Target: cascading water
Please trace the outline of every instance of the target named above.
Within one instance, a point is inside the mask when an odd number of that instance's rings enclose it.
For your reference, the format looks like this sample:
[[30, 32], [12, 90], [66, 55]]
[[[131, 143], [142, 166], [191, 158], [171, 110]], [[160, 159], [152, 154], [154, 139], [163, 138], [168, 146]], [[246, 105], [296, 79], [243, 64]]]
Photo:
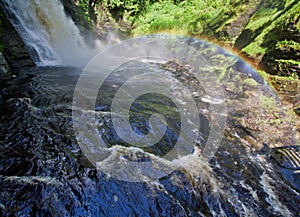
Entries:
[[[92, 87], [99, 86], [99, 71], [93, 71], [97, 67], [105, 67], [103, 72], [112, 67], [107, 62], [114, 63], [126, 59], [124, 53], [127, 47], [135, 49], [127, 55], [132, 57], [142, 54], [146, 51], [148, 55], [159, 52], [163, 48], [153, 40], [152, 47], [147, 43], [139, 48], [137, 43], [114, 46], [113, 52], [108, 49], [101, 60], [89, 65], [86, 84], [76, 92], [78, 98], [73, 98], [81, 72], [80, 68], [56, 67], [37, 67], [19, 71], [16, 77], [0, 79], [1, 88], [0, 95], [0, 216], [164, 216], [299, 216], [300, 197], [298, 180], [299, 174], [285, 168], [292, 178], [291, 184], [281, 175], [279, 167], [273, 165], [269, 156], [272, 148], [294, 145], [293, 138], [289, 125], [284, 123], [285, 115], [272, 91], [259, 75], [248, 65], [238, 58], [217, 46], [201, 41], [182, 38], [169, 49], [170, 53], [184, 52], [182, 62], [177, 63], [171, 54], [166, 60], [154, 58], [139, 58], [117, 66], [105, 80], [94, 96], [90, 96]], [[62, 4], [57, 0], [6, 0], [4, 4], [9, 18], [27, 45], [35, 62], [40, 66], [51, 65], [83, 65], [97, 50], [88, 47], [74, 23], [65, 16]], [[187, 141], [191, 127], [184, 128], [179, 110], [170, 98], [146, 93], [135, 99], [130, 108], [130, 125], [138, 135], [143, 135], [151, 129], [150, 117], [157, 112], [168, 125], [165, 134], [157, 144], [137, 148], [120, 137], [112, 120], [115, 97], [125, 85], [145, 89], [152, 80], [157, 80], [162, 75], [164, 79], [160, 85], [177, 91], [174, 102], [186, 106], [186, 99], [179, 96], [190, 94], [198, 108], [201, 127], [194, 128], [199, 134], [191, 152], [178, 152], [185, 149], [185, 142], [176, 150], [173, 145], [182, 137], [181, 128], [188, 129], [182, 141]], [[222, 85], [226, 99], [227, 114], [219, 114], [227, 117], [226, 127], [215, 156], [208, 162], [204, 162], [202, 157], [216, 113], [211, 108], [223, 102], [218, 97], [210, 97], [195, 78], [196, 74], [207, 87], [215, 85], [215, 80]], [[209, 60], [209, 64], [195, 71], [191, 65], [201, 55]], [[105, 142], [105, 146], [96, 149], [90, 131]], [[156, 73], [157, 77], [142, 77], [141, 81], [131, 80], [149, 72]], [[178, 157], [171, 161], [162, 157], [173, 150]], [[132, 92], [125, 91], [120, 103], [135, 94], [136, 89]], [[173, 162], [177, 169], [165, 176], [157, 177], [169, 168], [173, 169]], [[142, 162], [142, 167], [124, 167], [132, 162]], [[275, 161], [284, 164], [280, 151], [277, 151]], [[190, 44], [190, 50], [179, 49], [179, 43]], [[88, 131], [81, 134], [73, 128], [74, 124]], [[135, 176], [143, 182], [130, 182], [130, 175]], [[188, 88], [182, 92], [181, 87], [175, 79]], [[216, 73], [216, 80], [211, 79], [211, 73]], [[193, 127], [193, 119], [186, 120]], [[149, 162], [158, 167], [149, 168]], [[215, 125], [214, 129], [218, 129], [220, 125]], [[190, 112], [184, 107], [183, 111]]]
[[86, 45], [84, 38], [80, 34], [80, 32], [72, 20], [65, 15], [63, 6], [59, 0], [53, 0], [49, 1], [41, 0], [30, 0], [26, 1], [22, 0], [7, 0], [3, 3], [9, 19], [24, 41], [28, 48], [33, 59], [38, 66], [58, 65], [77, 66], [84, 64], [98, 51]]

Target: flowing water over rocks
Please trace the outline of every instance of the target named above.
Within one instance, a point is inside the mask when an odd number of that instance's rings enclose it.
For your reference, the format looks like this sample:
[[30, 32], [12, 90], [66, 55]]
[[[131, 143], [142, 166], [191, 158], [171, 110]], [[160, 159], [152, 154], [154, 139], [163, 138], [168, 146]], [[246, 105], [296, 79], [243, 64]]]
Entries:
[[[6, 0], [4, 1], [0, 1], [1, 6], [3, 6], [4, 11], [8, 18], [26, 45], [32, 59], [37, 66], [61, 65], [70, 66], [84, 66], [99, 50], [98, 46], [88, 46], [85, 39], [81, 34], [78, 28], [70, 18], [66, 16], [62, 3], [58, 0], [49, 1], [31, 0], [27, 1], [15, 0]], [[100, 46], [100, 41], [93, 41], [89, 44], [97, 43]], [[15, 51], [15, 53], [20, 52], [20, 49]]]
[[299, 216], [300, 193], [281, 173], [277, 164], [273, 164], [269, 156], [271, 148], [297, 144], [288, 125], [280, 122], [285, 116], [276, 97], [267, 84], [244, 62], [229, 55], [216, 55], [214, 47], [207, 46], [202, 55], [209, 59], [213, 70], [217, 71], [218, 77], [225, 90], [227, 113], [227, 123], [222, 142], [215, 156], [206, 164], [202, 161], [201, 154], [208, 135], [213, 115], [208, 104], [221, 102], [206, 95], [189, 73], [188, 67], [172, 61], [162, 63], [136, 60], [118, 68], [105, 82], [100, 91], [93, 111], [79, 111], [83, 114], [95, 114], [97, 119], [96, 130], [112, 149], [124, 151], [113, 159], [121, 159], [120, 156], [142, 161], [152, 160], [154, 155], [158, 158], [170, 149], [178, 137], [178, 112], [168, 98], [147, 94], [137, 99], [131, 106], [131, 127], [138, 133], [142, 134], [149, 131], [149, 117], [155, 110], [166, 116], [169, 128], [163, 138], [157, 145], [136, 150], [120, 139], [114, 130], [110, 118], [110, 108], [112, 98], [126, 77], [117, 76], [122, 72], [134, 69], [151, 68], [181, 80], [191, 91], [200, 111], [199, 117], [201, 121], [200, 136], [192, 152], [185, 155], [185, 164], [169, 174], [158, 179], [149, 179], [141, 174], [142, 182], [121, 181], [99, 170], [86, 158], [77, 141], [73, 130], [72, 107], [73, 95], [76, 83], [81, 73], [81, 69], [60, 67], [43, 67], [29, 68], [14, 72], [16, 76], [10, 78], [2, 77], [1, 86], [0, 111], [1, 115], [0, 140], [1, 155], [0, 162], [0, 208], [1, 216]]
[[[193, 49], [185, 54], [178, 42], [169, 52], [184, 54], [185, 62], [174, 59], [136, 58], [114, 68], [93, 99], [85, 89], [76, 92], [76, 85], [82, 73], [82, 69], [67, 67], [44, 67], [22, 68], [0, 76], [0, 115], [0, 216], [184, 216], [298, 216], [300, 212], [299, 180], [294, 180], [296, 167], [286, 168], [289, 154], [295, 154], [299, 143], [294, 135], [293, 129], [274, 92], [256, 72], [247, 64], [221, 48], [198, 40], [184, 39]], [[26, 3], [19, 1], [1, 1], [10, 20], [26, 44], [34, 61], [38, 66], [55, 65], [83, 65], [96, 50], [88, 48], [73, 21], [65, 16], [62, 6], [58, 0], [49, 1], [31, 0]], [[129, 107], [130, 129], [140, 137], [150, 132], [153, 127], [167, 126], [164, 136], [152, 146], [136, 146], [128, 142], [132, 138], [122, 131], [118, 133], [112, 119], [122, 115], [112, 112], [115, 97], [130, 77], [136, 77], [148, 71], [164, 76], [165, 81], [149, 75], [146, 80], [128, 83], [141, 89], [153, 80], [161, 82], [159, 89], [173, 89], [178, 96], [175, 100], [160, 94], [150, 92], [137, 97]], [[206, 144], [212, 131], [222, 128], [222, 122], [213, 124], [218, 117], [227, 118], [224, 135], [216, 154], [209, 157], [210, 161], [206, 162]], [[181, 112], [189, 113], [189, 108], [181, 109], [188, 98], [193, 100], [198, 109], [195, 116], [188, 116], [188, 126], [182, 121]], [[207, 91], [217, 83], [222, 91], [222, 97], [214, 97]], [[91, 140], [90, 132], [97, 134], [105, 143], [107, 147], [97, 147], [97, 141]], [[130, 161], [145, 164], [145, 171], [140, 171], [133, 167], [124, 167]], [[193, 65], [201, 55], [210, 62], [195, 70]], [[226, 104], [226, 112], [218, 114], [212, 108]], [[158, 52], [162, 47], [155, 44], [145, 52]], [[83, 126], [90, 130], [85, 135], [75, 130]], [[90, 79], [87, 88], [98, 85], [97, 80]], [[191, 147], [187, 141], [196, 135], [195, 143]], [[146, 168], [149, 162], [158, 165], [155, 169]], [[278, 151], [287, 146], [295, 152]], [[77, 105], [78, 101], [87, 105], [85, 110]], [[131, 176], [137, 177], [139, 181], [131, 182]], [[181, 145], [174, 150], [174, 144], [179, 141]], [[135, 55], [141, 51], [132, 46]], [[106, 66], [107, 62], [101, 61], [98, 66]], [[200, 127], [195, 126], [196, 119], [200, 121]], [[128, 92], [125, 99], [136, 93]], [[181, 91], [181, 83], [187, 88]], [[112, 169], [118, 176], [109, 173]], [[90, 117], [95, 117], [91, 123]], [[183, 130], [185, 137], [181, 137]]]

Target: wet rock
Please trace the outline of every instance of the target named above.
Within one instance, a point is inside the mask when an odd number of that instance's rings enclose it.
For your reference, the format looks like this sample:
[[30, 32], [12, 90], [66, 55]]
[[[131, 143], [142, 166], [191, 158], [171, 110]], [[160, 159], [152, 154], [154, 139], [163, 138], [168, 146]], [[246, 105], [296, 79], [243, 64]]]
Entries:
[[[272, 75], [288, 76], [295, 75], [299, 76], [300, 68], [299, 62], [300, 58], [300, 54], [298, 45], [300, 36], [299, 21], [299, 13], [297, 9], [299, 6], [299, 1], [294, 1], [289, 4], [279, 4], [274, 1], [261, 1], [257, 6], [256, 11], [251, 15], [250, 19], [235, 42], [234, 48], [240, 50], [246, 56], [251, 58], [259, 67], [261, 69]], [[276, 7], [276, 18], [274, 19], [263, 18], [260, 13], [263, 11], [268, 12], [272, 8], [274, 11]], [[258, 20], [263, 21], [259, 25], [257, 24]], [[270, 16], [275, 15], [275, 13], [272, 15], [271, 11]]]
[[71, 18], [80, 29], [81, 31], [85, 31], [86, 34], [89, 28], [90, 30], [92, 27], [90, 23], [88, 22], [80, 8], [75, 4], [75, 1], [71, 0], [61, 0], [62, 4], [63, 4], [64, 8], [66, 14], [71, 17]]
[[300, 147], [298, 146], [288, 146], [286, 147], [274, 148], [270, 153], [270, 157], [275, 160], [279, 166], [281, 171], [284, 176], [293, 186], [299, 190], [300, 190]]
[[[250, 213], [254, 216], [296, 216], [299, 212], [299, 195], [282, 176], [278, 171], [273, 168], [265, 154], [270, 150], [260, 143], [284, 145], [291, 144], [289, 134], [279, 125], [269, 123], [279, 118], [284, 118], [275, 110], [276, 104], [268, 87], [253, 76], [249, 79], [249, 71], [246, 65], [236, 64], [232, 67], [225, 66], [224, 72], [216, 70], [219, 79], [224, 82], [228, 113], [227, 126], [218, 151], [208, 164], [200, 159], [209, 130], [212, 113], [208, 102], [203, 102], [202, 91], [190, 74], [189, 70], [171, 61], [163, 67], [157, 64], [133, 61], [128, 64], [130, 68], [123, 66], [115, 70], [100, 89], [95, 105], [96, 109], [77, 111], [86, 118], [90, 114], [96, 117], [97, 121], [90, 129], [94, 129], [117, 155], [111, 157], [110, 163], [102, 162], [106, 166], [124, 172], [126, 167], [116, 167], [111, 163], [131, 160], [143, 162], [153, 161], [160, 156], [160, 151], [164, 154], [176, 142], [182, 125], [177, 120], [181, 117], [176, 115], [177, 111], [168, 99], [152, 94], [145, 94], [134, 101], [130, 110], [130, 124], [135, 132], [141, 135], [149, 131], [149, 115], [155, 113], [163, 114], [170, 129], [158, 143], [144, 151], [138, 150], [121, 140], [113, 130], [109, 114], [112, 99], [120, 86], [134, 70], [143, 74], [146, 67], [171, 76], [186, 84], [199, 107], [200, 116], [207, 117], [207, 121], [201, 122], [199, 139], [193, 152], [183, 156], [185, 164], [167, 176], [157, 179], [150, 180], [137, 170], [134, 170], [145, 182], [137, 183], [114, 179], [102, 170], [97, 170], [83, 153], [76, 140], [72, 126], [76, 120], [71, 118], [72, 95], [80, 72], [72, 68], [33, 68], [31, 73], [26, 70], [21, 71], [19, 75], [7, 84], [3, 90], [3, 102], [6, 106], [1, 109], [0, 146], [0, 171], [3, 177], [0, 181], [3, 190], [0, 193], [0, 216], [176, 216], [218, 216], [221, 212], [225, 216], [245, 216]], [[216, 67], [224, 66], [225, 62], [221, 58], [217, 58], [211, 64]], [[170, 167], [168, 161], [159, 161], [164, 168]], [[210, 81], [202, 76], [203, 81]], [[123, 153], [119, 152], [121, 145]], [[88, 98], [83, 99], [89, 103]]]
[[0, 15], [2, 29], [0, 35], [1, 35], [0, 40], [0, 44], [3, 45], [3, 54], [8, 64], [12, 67], [20, 68], [21, 67], [28, 67], [33, 66], [35, 65], [29, 53], [28, 49], [19, 35], [7, 18], [6, 15], [6, 11], [5, 13], [4, 7], [2, 7], [3, 2], [1, 0], [0, 3], [0, 11], [1, 17]]
[[300, 106], [295, 108], [294, 107], [294, 112], [298, 115], [300, 116]]
[[[257, 10], [258, 6], [254, 7], [251, 7], [247, 8], [245, 12], [240, 14], [234, 21], [225, 25], [223, 32], [232, 40], [235, 39], [241, 35], [242, 31], [249, 21], [250, 18], [253, 13]], [[237, 46], [239, 46], [238, 44], [237, 42]]]
[[3, 55], [1, 51], [0, 53], [0, 74], [5, 73], [7, 73], [10, 69], [10, 68]]
[[300, 76], [300, 65], [295, 62], [300, 60], [300, 53], [294, 50], [276, 49], [265, 54], [262, 58], [259, 64], [259, 68], [260, 67], [270, 74], [274, 75], [289, 76], [295, 75]]
[[300, 148], [298, 147], [279, 147], [281, 148], [276, 148], [271, 151], [271, 157], [275, 159], [280, 166], [287, 169], [298, 170], [300, 169]]
[[[84, 13], [78, 5], [77, 1], [71, 0], [61, 0], [62, 5], [63, 4], [66, 15], [70, 17], [76, 25], [85, 39], [87, 43], [92, 43], [95, 39], [100, 38], [102, 39], [100, 40], [105, 40], [107, 33], [98, 30], [96, 25], [95, 24], [95, 23], [90, 22]], [[95, 45], [91, 44], [91, 47]]]

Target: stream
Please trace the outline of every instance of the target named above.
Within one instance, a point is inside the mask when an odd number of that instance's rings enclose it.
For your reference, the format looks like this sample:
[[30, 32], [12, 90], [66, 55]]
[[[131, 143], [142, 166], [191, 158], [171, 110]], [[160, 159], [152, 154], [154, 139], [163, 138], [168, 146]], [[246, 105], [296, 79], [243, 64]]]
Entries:
[[[244, 78], [244, 73], [233, 70], [242, 62], [238, 62], [229, 70], [234, 82], [227, 82], [227, 123], [222, 141], [216, 153], [207, 164], [201, 157], [201, 151], [208, 137], [211, 120], [210, 116], [209, 105], [204, 98], [194, 96], [195, 101], [202, 108], [199, 116], [201, 123], [199, 139], [192, 151], [181, 158], [185, 163], [172, 171], [157, 178], [150, 178], [144, 174], [137, 175], [140, 181], [132, 181], [117, 173], [112, 175], [103, 170], [103, 166], [126, 158], [132, 161], [152, 161], [154, 155], [162, 159], [161, 164], [168, 168], [167, 160], [162, 157], [167, 153], [178, 138], [180, 127], [178, 120], [179, 111], [172, 109], [175, 105], [169, 98], [159, 97], [154, 94], [146, 94], [137, 99], [131, 107], [130, 121], [134, 130], [139, 134], [149, 132], [149, 117], [154, 111], [166, 116], [169, 124], [164, 136], [155, 146], [133, 149], [116, 134], [111, 121], [110, 110], [111, 100], [119, 86], [126, 80], [126, 76], [121, 79], [118, 75], [123, 71], [142, 69], [146, 67], [168, 74], [170, 78], [182, 73], [181, 81], [188, 85], [190, 89], [197, 88], [193, 77], [184, 75], [183, 71], [171, 70], [173, 62], [161, 63], [137, 60], [121, 66], [106, 79], [97, 98], [94, 111], [81, 111], [80, 114], [96, 114], [97, 132], [108, 145], [109, 150], [116, 150], [120, 153], [98, 168], [80, 145], [74, 132], [72, 114], [72, 106], [74, 90], [82, 70], [78, 68], [62, 67], [40, 67], [21, 69], [10, 79], [2, 79], [0, 143], [1, 150], [0, 177], [1, 189], [0, 198], [1, 216], [272, 216], [298, 216], [300, 199], [298, 190], [281, 175], [278, 165], [272, 163], [269, 154], [273, 144], [264, 142], [280, 141], [276, 136], [269, 134], [274, 126], [269, 123], [257, 125], [252, 123], [255, 119], [250, 117], [264, 110], [266, 119], [272, 117], [274, 111], [259, 104], [261, 93], [277, 102], [270, 88], [259, 79], [254, 86], [249, 82], [242, 83], [244, 94], [228, 89], [236, 80]], [[258, 130], [248, 128], [241, 120], [249, 116], [249, 126], [263, 128]], [[254, 107], [253, 100], [257, 103]]]

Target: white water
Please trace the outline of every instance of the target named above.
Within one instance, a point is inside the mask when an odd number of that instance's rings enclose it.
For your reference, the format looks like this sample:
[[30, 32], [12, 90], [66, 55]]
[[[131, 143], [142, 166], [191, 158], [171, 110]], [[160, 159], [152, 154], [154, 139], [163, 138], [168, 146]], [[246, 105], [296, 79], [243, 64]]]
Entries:
[[281, 203], [276, 193], [276, 189], [273, 182], [274, 182], [271, 177], [270, 177], [265, 173], [263, 173], [260, 178], [262, 178], [261, 179], [260, 183], [263, 188], [265, 192], [268, 196], [266, 200], [270, 205], [270, 209], [273, 209], [275, 212], [277, 214], [288, 217], [289, 216], [293, 216], [291, 212], [288, 210], [286, 206]]
[[71, 19], [65, 15], [63, 6], [59, 0], [6, 0], [4, 4], [10, 20], [28, 47], [31, 55], [33, 59], [38, 66], [56, 65], [79, 66], [83, 65], [97, 53], [97, 49], [87, 46], [79, 30]]

